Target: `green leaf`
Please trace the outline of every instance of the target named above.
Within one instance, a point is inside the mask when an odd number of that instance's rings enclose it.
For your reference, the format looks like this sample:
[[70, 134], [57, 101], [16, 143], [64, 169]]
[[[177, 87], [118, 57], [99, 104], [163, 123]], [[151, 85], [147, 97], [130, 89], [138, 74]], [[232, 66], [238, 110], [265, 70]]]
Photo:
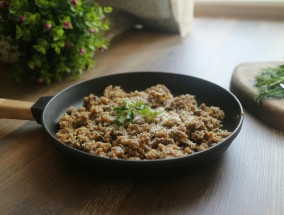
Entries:
[[49, 42], [45, 39], [42, 38], [38, 39], [38, 45], [42, 47], [47, 49], [49, 46]]
[[21, 6], [21, 1], [19, 0], [11, 0], [9, 4], [9, 13], [14, 14], [18, 13], [16, 12], [20, 10]]
[[31, 32], [28, 28], [24, 28], [22, 31], [22, 36], [23, 40], [28, 41], [31, 39]]
[[93, 51], [95, 50], [95, 47], [93, 45], [89, 45], [88, 48]]
[[50, 4], [48, 0], [35, 0], [35, 4], [40, 8], [46, 8], [50, 6]]
[[22, 36], [22, 31], [20, 26], [18, 25], [16, 25], [16, 38], [17, 40], [21, 38]]
[[30, 24], [28, 25], [34, 26], [36, 23], [37, 25], [37, 23], [39, 19], [39, 14], [37, 14], [25, 13], [26, 21], [25, 20], [25, 25]]
[[46, 49], [43, 47], [39, 45], [33, 45], [33, 48], [39, 52], [43, 54], [46, 54]]
[[55, 49], [54, 49], [56, 53], [56, 54], [60, 54], [61, 50], [59, 47], [55, 47]]
[[52, 36], [54, 41], [56, 41], [62, 39], [63, 35], [64, 35], [64, 31], [61, 27], [57, 26], [53, 28], [52, 27], [51, 34]]
[[110, 7], [105, 7], [103, 8], [105, 13], [111, 13], [112, 12], [112, 8]]

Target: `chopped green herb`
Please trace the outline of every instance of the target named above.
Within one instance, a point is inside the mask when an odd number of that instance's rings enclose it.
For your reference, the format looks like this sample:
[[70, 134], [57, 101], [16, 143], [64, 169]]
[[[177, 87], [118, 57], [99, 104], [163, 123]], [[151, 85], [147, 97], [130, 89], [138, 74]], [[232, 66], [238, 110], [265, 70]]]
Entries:
[[258, 89], [258, 94], [256, 98], [257, 105], [258, 104], [260, 104], [264, 99], [269, 98], [273, 98], [280, 99], [284, 98], [284, 88], [282, 87], [284, 83], [284, 65], [279, 65], [281, 66], [270, 68], [266, 68], [261, 74], [256, 77], [256, 81], [255, 85]]
[[148, 121], [153, 121], [157, 115], [161, 113], [162, 112], [154, 109], [153, 109], [143, 102], [141, 101], [134, 103], [128, 100], [123, 100], [121, 105], [114, 108], [115, 114], [116, 112], [116, 117], [114, 121], [115, 125], [120, 126], [128, 123], [133, 121], [135, 117], [139, 115], [143, 117]]

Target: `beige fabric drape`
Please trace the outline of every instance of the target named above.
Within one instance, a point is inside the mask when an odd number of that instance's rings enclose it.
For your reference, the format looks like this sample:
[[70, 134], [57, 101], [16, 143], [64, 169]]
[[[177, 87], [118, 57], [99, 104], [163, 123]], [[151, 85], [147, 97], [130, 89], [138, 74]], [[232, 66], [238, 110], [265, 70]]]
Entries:
[[[194, 0], [99, 0], [99, 4], [107, 5], [113, 7], [113, 14], [111, 15], [112, 25], [114, 29], [118, 25], [123, 29], [123, 22], [125, 22], [124, 28], [126, 28], [130, 25], [141, 24], [154, 29], [178, 33], [183, 37], [187, 35], [190, 31], [193, 21], [193, 16]], [[126, 15], [127, 19], [123, 20]]]

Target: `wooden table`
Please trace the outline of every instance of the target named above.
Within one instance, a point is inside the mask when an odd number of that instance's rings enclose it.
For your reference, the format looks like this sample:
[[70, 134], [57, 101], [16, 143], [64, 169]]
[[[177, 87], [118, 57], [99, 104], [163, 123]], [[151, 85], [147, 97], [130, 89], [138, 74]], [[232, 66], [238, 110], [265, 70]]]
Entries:
[[[0, 214], [132, 214], [217, 214], [239, 214], [262, 215], [271, 214], [276, 215], [284, 214], [284, 132], [273, 129], [264, 124], [245, 111], [245, 118], [242, 130], [239, 135], [221, 159], [203, 169], [176, 178], [152, 181], [126, 180], [121, 180], [110, 178], [102, 178], [93, 171], [81, 171], [64, 162], [61, 155], [39, 125], [32, 121], [0, 119]], [[194, 26], [190, 35], [183, 40], [177, 35], [147, 30], [132, 30], [123, 34], [113, 41], [109, 51], [96, 56], [97, 63], [94, 69], [85, 73], [79, 81], [68, 80], [48, 86], [27, 84], [19, 85], [8, 80], [5, 75], [11, 67], [0, 65], [0, 97], [30, 101], [35, 101], [42, 96], [53, 95], [67, 87], [81, 81], [108, 74], [136, 71], [162, 71], [186, 74], [206, 79], [216, 83], [228, 89], [233, 69], [238, 63], [250, 61], [282, 61], [284, 56], [284, 22], [213, 19], [199, 18], [194, 20]]]

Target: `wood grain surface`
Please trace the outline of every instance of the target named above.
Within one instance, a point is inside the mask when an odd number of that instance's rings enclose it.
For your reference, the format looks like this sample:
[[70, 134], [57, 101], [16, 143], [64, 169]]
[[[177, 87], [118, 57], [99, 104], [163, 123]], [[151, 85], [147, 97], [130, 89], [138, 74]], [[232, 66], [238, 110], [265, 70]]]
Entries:
[[[79, 169], [73, 162], [66, 162], [40, 125], [32, 121], [0, 119], [0, 214], [17, 214], [21, 215], [48, 214], [156, 214], [164, 215], [173, 214], [247, 215], [284, 215], [284, 133], [268, 126], [245, 111], [245, 120], [240, 134], [222, 157], [205, 168], [186, 173], [182, 176], [155, 180], [137, 180], [102, 177], [91, 169]], [[123, 34], [113, 41], [109, 51], [97, 55], [95, 68], [85, 73], [80, 80], [67, 80], [47, 86], [34, 84], [15, 84], [6, 77], [11, 66], [0, 65], [0, 98], [23, 100], [33, 102], [40, 97], [53, 95], [65, 88], [81, 81], [108, 74], [135, 71], [159, 71], [172, 72], [190, 75], [206, 79], [229, 89], [230, 80], [234, 67], [242, 62], [269, 61], [282, 61], [284, 56], [284, 22], [239, 20], [235, 19], [217, 19], [196, 18], [191, 34], [183, 40], [177, 35], [148, 30], [132, 30]]]

